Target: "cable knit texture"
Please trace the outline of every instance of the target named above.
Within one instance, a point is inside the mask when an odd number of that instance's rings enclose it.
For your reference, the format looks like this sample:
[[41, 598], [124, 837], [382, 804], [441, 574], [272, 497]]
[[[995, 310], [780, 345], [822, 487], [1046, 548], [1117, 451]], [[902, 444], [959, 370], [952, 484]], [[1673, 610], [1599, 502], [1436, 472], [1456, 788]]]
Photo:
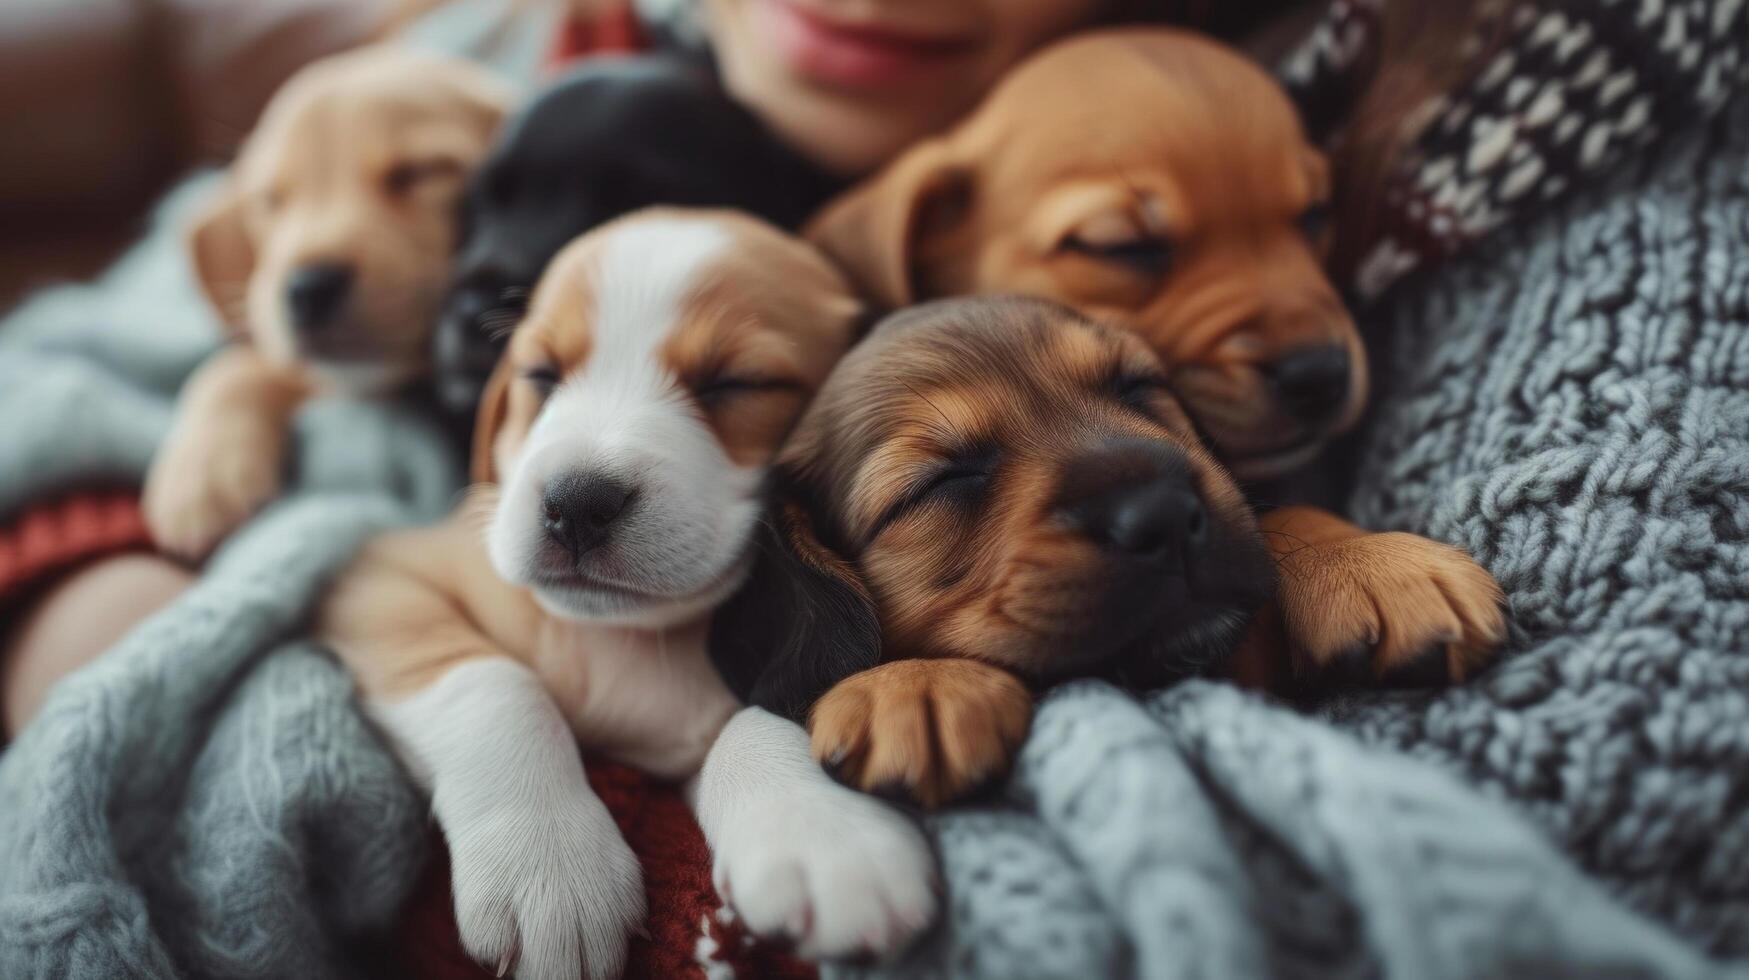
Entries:
[[1309, 718], [1222, 685], [1202, 681], [1139, 699], [1100, 684], [1076, 684], [1046, 697], [1001, 807], [940, 815], [932, 823], [951, 900], [945, 925], [907, 961], [876, 972], [895, 977], [1391, 977], [1442, 978], [1749, 975], [1749, 104], [1614, 181], [1568, 201], [1526, 230], [1495, 239], [1487, 255], [1408, 283], [1369, 326], [1388, 343], [1378, 354], [1376, 420], [1349, 451], [1360, 460], [1351, 509], [1367, 527], [1417, 531], [1467, 546], [1505, 585], [1519, 634], [1501, 664], [1471, 684], [1430, 695], [1356, 695]]
[[1719, 952], [1749, 957], [1749, 106], [1740, 106], [1714, 129], [1602, 193], [1561, 209], [1529, 234], [1502, 239], [1493, 257], [1462, 264], [1409, 293], [1381, 319], [1376, 426], [1364, 437], [1352, 511], [1365, 526], [1418, 529], [1465, 546], [1500, 578], [1526, 637], [1522, 650], [1480, 682], [1433, 698], [1350, 705], [1340, 718], [1363, 737], [1450, 765], [1498, 796], [1513, 800], [1623, 898]]

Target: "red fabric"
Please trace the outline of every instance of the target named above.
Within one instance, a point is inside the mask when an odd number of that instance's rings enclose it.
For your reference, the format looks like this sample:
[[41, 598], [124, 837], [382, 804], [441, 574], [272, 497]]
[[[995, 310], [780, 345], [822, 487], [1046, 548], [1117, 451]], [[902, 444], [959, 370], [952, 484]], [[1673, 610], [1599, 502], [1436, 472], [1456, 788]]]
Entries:
[[85, 493], [73, 495], [33, 507], [9, 525], [0, 528], [0, 607], [18, 598], [26, 589], [98, 556], [149, 546], [150, 542], [134, 491]]
[[[630, 978], [701, 978], [705, 975], [698, 959], [700, 941], [707, 928], [716, 951], [710, 960], [732, 968], [736, 977], [805, 980], [816, 975], [812, 967], [765, 946], [750, 944], [739, 925], [725, 925], [717, 918], [722, 906], [711, 881], [709, 852], [702, 834], [677, 790], [624, 766], [593, 762], [588, 766], [591, 784], [606, 803], [643, 866], [649, 912], [648, 939], [633, 939], [626, 975]], [[453, 915], [448, 858], [441, 840], [434, 836], [432, 864], [397, 928], [396, 944], [402, 950], [408, 975], [426, 980], [485, 980], [494, 972], [471, 961], [462, 948]]]
[[591, 19], [569, 19], [561, 29], [548, 58], [550, 68], [559, 68], [586, 57], [637, 53], [650, 48], [649, 38], [629, 4], [616, 4]]

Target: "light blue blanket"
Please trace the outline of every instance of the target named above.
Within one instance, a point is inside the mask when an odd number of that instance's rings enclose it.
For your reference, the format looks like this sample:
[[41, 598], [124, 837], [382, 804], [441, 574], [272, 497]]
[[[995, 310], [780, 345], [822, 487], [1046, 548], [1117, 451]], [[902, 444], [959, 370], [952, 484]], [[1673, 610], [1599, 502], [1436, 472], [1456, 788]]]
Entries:
[[[388, 922], [416, 878], [423, 854], [426, 807], [352, 705], [350, 680], [331, 658], [299, 638], [300, 626], [322, 582], [375, 529], [443, 514], [460, 479], [460, 462], [441, 432], [405, 407], [333, 401], [315, 403], [300, 416], [288, 495], [225, 545], [195, 587], [90, 667], [57, 687], [42, 713], [0, 757], [0, 978], [225, 977], [348, 976], [345, 941]], [[156, 230], [100, 282], [44, 293], [0, 325], [0, 414], [11, 422], [0, 445], [0, 520], [34, 497], [109, 479], [137, 481], [169, 422], [175, 387], [217, 342], [218, 330], [193, 286], [175, 225], [200, 187], [198, 181], [166, 204]]]

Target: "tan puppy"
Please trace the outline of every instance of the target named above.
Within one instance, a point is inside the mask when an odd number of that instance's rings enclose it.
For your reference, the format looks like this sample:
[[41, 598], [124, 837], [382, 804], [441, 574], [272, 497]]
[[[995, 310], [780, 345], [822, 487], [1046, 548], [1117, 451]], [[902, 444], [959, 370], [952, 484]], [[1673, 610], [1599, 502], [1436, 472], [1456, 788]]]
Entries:
[[1058, 300], [1141, 333], [1170, 365], [1172, 385], [1199, 428], [1243, 479], [1290, 470], [1355, 421], [1366, 399], [1365, 358], [1356, 329], [1318, 261], [1330, 184], [1324, 159], [1306, 140], [1292, 105], [1269, 75], [1234, 51], [1194, 34], [1164, 28], [1085, 33], [1051, 46], [1014, 69], [967, 120], [938, 139], [926, 141], [822, 211], [809, 230], [869, 296], [893, 308], [922, 299], [978, 293], [1020, 292]]
[[[1268, 74], [1232, 50], [1193, 34], [1165, 28], [1090, 32], [1049, 47], [1017, 68], [963, 124], [915, 149], [823, 210], [808, 231], [874, 300], [890, 305], [971, 293], [1021, 293], [1054, 299], [1141, 335], [1165, 361], [1172, 390], [1204, 437], [1241, 478], [1274, 475], [1304, 463], [1357, 419], [1367, 393], [1364, 352], [1356, 329], [1319, 262], [1329, 181], [1323, 157], [1308, 144], [1290, 101]], [[1405, 534], [1371, 535], [1321, 510], [1294, 506], [1265, 513], [1259, 521], [1283, 572], [1279, 614], [1266, 617], [1265, 629], [1284, 625], [1300, 677], [1338, 669], [1368, 678], [1405, 677], [1410, 664], [1429, 677], [1460, 679], [1481, 665], [1504, 636], [1501, 592], [1490, 576], [1457, 548]], [[1281, 676], [1254, 663], [1247, 676]]]
[[474, 464], [482, 488], [444, 525], [381, 537], [334, 586], [318, 629], [358, 678], [363, 700], [431, 795], [452, 854], [457, 919], [465, 948], [486, 965], [555, 980], [617, 975], [645, 905], [637, 862], [584, 775], [577, 744], [685, 785], [715, 856], [717, 886], [755, 933], [789, 936], [806, 955], [883, 954], [903, 944], [933, 916], [930, 851], [915, 827], [884, 804], [834, 784], [811, 760], [799, 726], [736, 701], [712, 667], [704, 639], [711, 610], [746, 578], [768, 464], [810, 397], [852, 340], [860, 309], [842, 278], [810, 247], [752, 219], [719, 212], [649, 210], [609, 223], [566, 247], [549, 265], [481, 405]]
[[507, 89], [483, 69], [461, 60], [383, 44], [335, 56], [301, 70], [276, 94], [211, 203], [196, 220], [189, 238], [194, 268], [208, 299], [241, 341], [213, 356], [186, 384], [174, 427], [147, 476], [144, 516], [162, 550], [196, 560], [277, 493], [290, 416], [309, 394], [326, 389], [381, 393], [415, 378], [425, 369], [429, 335], [457, 234], [455, 214], [464, 179], [484, 154], [511, 98]]

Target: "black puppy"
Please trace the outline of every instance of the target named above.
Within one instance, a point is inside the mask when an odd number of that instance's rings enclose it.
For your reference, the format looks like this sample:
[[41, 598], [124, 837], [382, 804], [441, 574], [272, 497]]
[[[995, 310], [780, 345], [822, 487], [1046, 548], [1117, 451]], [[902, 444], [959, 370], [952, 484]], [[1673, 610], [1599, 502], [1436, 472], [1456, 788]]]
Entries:
[[462, 242], [435, 334], [434, 365], [438, 399], [463, 427], [469, 426], [482, 389], [544, 265], [565, 243], [607, 220], [642, 207], [660, 204], [737, 208], [792, 229], [844, 185], [786, 147], [722, 90], [709, 64], [672, 54], [594, 60], [551, 85], [506, 125], [496, 146], [475, 176], [464, 203]]

